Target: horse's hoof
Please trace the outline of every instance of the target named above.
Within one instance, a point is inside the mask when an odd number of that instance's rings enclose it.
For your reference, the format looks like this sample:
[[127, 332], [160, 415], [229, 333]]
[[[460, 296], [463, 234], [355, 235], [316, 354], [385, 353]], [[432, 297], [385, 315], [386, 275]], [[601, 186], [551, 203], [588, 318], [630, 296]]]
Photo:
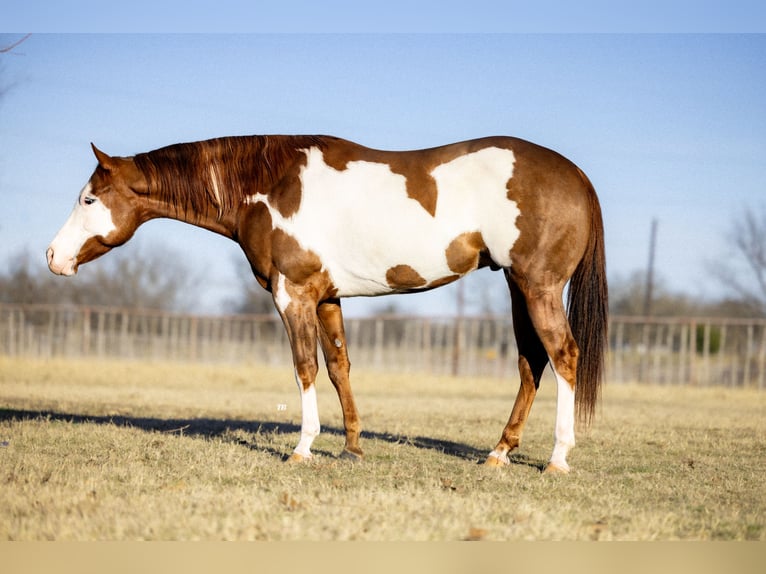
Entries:
[[484, 462], [484, 466], [493, 467], [503, 467], [509, 464], [508, 459], [504, 460], [500, 457], [493, 454], [490, 454]]
[[294, 464], [301, 463], [309, 462], [312, 457], [310, 456], [306, 457], [296, 452], [294, 452], [286, 459], [286, 463]]
[[562, 475], [569, 474], [570, 470], [568, 467], [564, 467], [551, 463], [549, 463], [546, 467], [543, 473], [549, 475]]
[[351, 462], [363, 462], [363, 455], [362, 451], [356, 452], [346, 449], [344, 449], [340, 454], [340, 459], [347, 460]]

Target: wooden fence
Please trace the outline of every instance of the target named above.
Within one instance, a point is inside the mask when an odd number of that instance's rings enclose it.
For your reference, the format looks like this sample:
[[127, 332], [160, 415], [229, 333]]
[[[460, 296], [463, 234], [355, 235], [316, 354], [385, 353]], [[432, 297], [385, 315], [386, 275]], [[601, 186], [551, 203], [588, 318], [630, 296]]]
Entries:
[[[291, 362], [289, 346], [280, 320], [272, 316], [201, 316], [121, 309], [68, 307], [37, 305], [0, 305], [0, 355], [44, 358], [61, 357], [108, 357], [144, 360], [223, 362], [252, 362], [289, 366]], [[608, 382], [649, 382], [661, 384], [720, 385], [766, 389], [766, 320], [613, 317], [610, 322], [610, 348], [607, 358]], [[496, 316], [435, 318], [388, 316], [345, 320], [350, 357], [355, 367], [380, 371], [417, 372], [505, 377], [516, 377], [517, 354], [510, 318]]]

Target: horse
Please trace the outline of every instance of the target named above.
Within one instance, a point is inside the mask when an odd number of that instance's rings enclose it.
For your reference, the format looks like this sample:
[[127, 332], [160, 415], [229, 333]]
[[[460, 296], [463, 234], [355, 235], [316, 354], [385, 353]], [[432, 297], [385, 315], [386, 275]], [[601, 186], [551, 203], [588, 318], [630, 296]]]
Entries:
[[507, 423], [484, 464], [501, 467], [510, 464], [509, 453], [518, 446], [545, 367], [551, 364], [557, 387], [554, 447], [545, 472], [569, 473], [567, 454], [575, 443], [575, 421], [590, 423], [600, 396], [607, 331], [607, 289], [602, 215], [594, 187], [581, 169], [556, 152], [519, 138], [495, 136], [413, 151], [382, 151], [332, 136], [270, 136], [227, 137], [177, 144], [128, 157], [110, 156], [90, 143], [98, 163], [67, 220], [46, 251], [51, 272], [70, 277], [82, 265], [127, 242], [142, 223], [155, 218], [173, 218], [220, 234], [239, 243], [258, 283], [268, 291], [287, 331], [302, 408], [300, 440], [287, 461], [310, 461], [312, 443], [321, 430], [314, 382], [318, 371], [317, 344], [321, 347], [329, 377], [338, 395], [343, 415], [345, 444], [340, 456], [358, 461], [364, 455], [359, 443], [360, 421], [349, 381], [350, 366], [340, 300], [345, 297], [419, 292], [446, 285], [481, 267], [502, 270], [510, 291], [513, 328], [517, 343], [520, 386]]

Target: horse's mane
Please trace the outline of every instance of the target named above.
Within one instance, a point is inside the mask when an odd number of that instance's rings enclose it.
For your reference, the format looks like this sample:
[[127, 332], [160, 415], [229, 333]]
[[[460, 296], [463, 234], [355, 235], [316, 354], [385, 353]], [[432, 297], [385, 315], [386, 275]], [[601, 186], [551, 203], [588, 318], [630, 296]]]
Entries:
[[150, 194], [155, 194], [162, 202], [174, 207], [177, 214], [193, 212], [203, 214], [212, 204], [220, 215], [241, 203], [247, 196], [266, 191], [282, 177], [284, 169], [298, 159], [302, 150], [315, 146], [322, 148], [326, 146], [327, 138], [320, 136], [234, 136], [189, 143], [176, 144], [133, 156], [135, 164], [148, 180]]

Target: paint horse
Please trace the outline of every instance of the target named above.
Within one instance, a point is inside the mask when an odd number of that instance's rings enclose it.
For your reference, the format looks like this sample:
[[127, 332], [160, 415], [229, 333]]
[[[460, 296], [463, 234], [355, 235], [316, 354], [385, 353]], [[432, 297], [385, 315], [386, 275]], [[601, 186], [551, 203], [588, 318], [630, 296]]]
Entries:
[[[508, 465], [508, 453], [518, 446], [545, 366], [550, 363], [558, 385], [554, 448], [546, 471], [568, 472], [567, 453], [575, 443], [575, 414], [589, 423], [599, 396], [607, 325], [607, 294], [602, 217], [595, 191], [582, 170], [553, 151], [519, 139], [503, 137], [484, 138], [430, 149], [401, 152], [379, 151], [326, 135], [229, 137], [174, 145], [129, 157], [112, 157], [93, 147], [98, 164], [69, 217], [47, 250], [48, 265], [55, 274], [74, 275], [79, 266], [128, 241], [141, 224], [153, 218], [174, 218], [221, 234], [239, 243], [259, 284], [270, 292], [288, 334], [302, 406], [301, 437], [289, 461], [310, 460], [312, 443], [320, 431], [315, 385], [318, 341], [343, 411], [345, 444], [341, 457], [361, 458], [359, 417], [349, 382], [349, 364], [340, 298], [416, 292], [443, 286], [481, 267], [503, 270], [511, 294], [513, 325], [518, 347], [521, 385], [502, 437], [486, 459], [487, 465]], [[568, 282], [568, 318], [562, 295]]]

